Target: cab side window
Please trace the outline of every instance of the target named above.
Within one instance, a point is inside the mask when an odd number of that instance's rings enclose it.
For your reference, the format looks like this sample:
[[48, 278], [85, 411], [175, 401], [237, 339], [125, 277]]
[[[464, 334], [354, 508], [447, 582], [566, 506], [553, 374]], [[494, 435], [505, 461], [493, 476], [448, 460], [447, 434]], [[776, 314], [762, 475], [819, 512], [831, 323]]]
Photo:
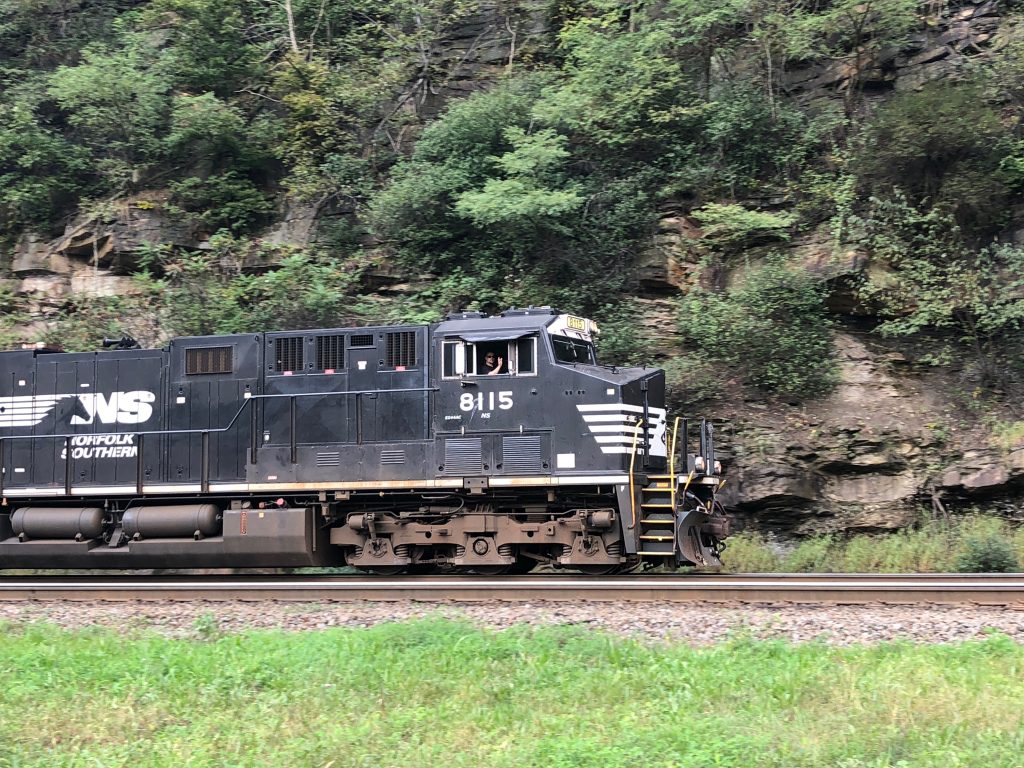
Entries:
[[442, 344], [442, 376], [447, 379], [468, 376], [504, 375], [529, 376], [537, 374], [537, 337], [528, 337], [515, 339], [478, 341], [473, 343], [460, 340], [445, 340]]
[[535, 375], [537, 371], [536, 351], [537, 347], [537, 337], [528, 337], [519, 339], [514, 342], [514, 368], [518, 375]]

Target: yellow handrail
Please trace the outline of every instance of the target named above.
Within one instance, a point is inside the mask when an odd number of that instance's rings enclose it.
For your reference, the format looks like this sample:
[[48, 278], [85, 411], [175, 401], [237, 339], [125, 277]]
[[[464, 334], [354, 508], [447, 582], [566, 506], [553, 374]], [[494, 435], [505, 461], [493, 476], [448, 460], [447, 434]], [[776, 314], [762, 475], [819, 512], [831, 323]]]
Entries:
[[630, 531], [634, 528], [636, 523], [635, 504], [634, 475], [634, 467], [636, 452], [637, 439], [643, 426], [643, 420], [639, 420], [634, 432], [631, 452], [630, 456], [629, 477], [630, 502], [631, 522], [629, 526]]
[[670, 448], [669, 453], [669, 480], [671, 493], [670, 497], [673, 513], [676, 508], [676, 485], [674, 464], [677, 435], [680, 417], [676, 416], [674, 421]]

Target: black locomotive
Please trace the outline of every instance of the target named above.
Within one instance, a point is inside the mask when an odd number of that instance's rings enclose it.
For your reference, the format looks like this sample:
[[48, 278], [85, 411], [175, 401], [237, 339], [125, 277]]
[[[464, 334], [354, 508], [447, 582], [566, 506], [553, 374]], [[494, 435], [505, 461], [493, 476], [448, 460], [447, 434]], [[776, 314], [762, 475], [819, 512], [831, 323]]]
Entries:
[[642, 563], [715, 565], [727, 525], [714, 500], [720, 483], [710, 424], [666, 420], [664, 372], [655, 368], [610, 368], [595, 361], [595, 323], [547, 308], [513, 309], [493, 317], [465, 311], [429, 326], [391, 326], [181, 338], [158, 350], [124, 348], [92, 353], [64, 353], [41, 348], [0, 353], [0, 567], [284, 567], [346, 564], [381, 573], [443, 569], [520, 573], [539, 563], [608, 574]]

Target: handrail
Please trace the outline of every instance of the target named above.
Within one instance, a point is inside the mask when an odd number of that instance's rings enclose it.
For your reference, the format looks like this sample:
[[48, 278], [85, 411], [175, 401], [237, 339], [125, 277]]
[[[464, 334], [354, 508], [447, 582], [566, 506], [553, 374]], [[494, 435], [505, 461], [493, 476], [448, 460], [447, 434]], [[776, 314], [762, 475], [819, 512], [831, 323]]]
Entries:
[[674, 420], [671, 442], [669, 453], [669, 471], [670, 497], [673, 513], [675, 513], [676, 507], [676, 488], [675, 465], [675, 456], [677, 437], [680, 417], [676, 416]]
[[[6, 465], [5, 447], [6, 441], [27, 440], [63, 439], [65, 443], [65, 493], [71, 496], [73, 459], [71, 440], [80, 437], [94, 437], [132, 435], [138, 439], [136, 454], [136, 484], [138, 492], [142, 492], [144, 477], [142, 466], [145, 437], [155, 435], [201, 435], [200, 484], [202, 492], [207, 492], [209, 486], [210, 434], [222, 434], [232, 429], [252, 400], [290, 398], [289, 415], [290, 431], [289, 442], [291, 463], [297, 463], [296, 417], [295, 400], [300, 397], [326, 397], [330, 396], [379, 394], [440, 391], [438, 387], [419, 387], [415, 388], [360, 390], [302, 393], [252, 394], [245, 398], [226, 426], [195, 429], [129, 430], [116, 431], [15, 435], [0, 436], [0, 470]], [[251, 461], [256, 462], [256, 413], [254, 407], [251, 440], [253, 454]], [[6, 485], [4, 473], [0, 471], [0, 493]]]
[[634, 430], [632, 447], [630, 455], [629, 476], [630, 504], [631, 522], [627, 529], [634, 530], [636, 523], [635, 500], [634, 475], [634, 469], [636, 454], [637, 438], [640, 432], [644, 427], [644, 423], [641, 419]]
[[13, 440], [24, 440], [64, 438], [73, 438], [87, 435], [92, 436], [118, 435], [131, 434], [138, 436], [147, 435], [220, 433], [230, 430], [248, 405], [250, 401], [266, 399], [342, 395], [380, 394], [439, 391], [438, 387], [423, 387], [419, 388], [379, 390], [355, 390], [349, 391], [282, 394], [254, 394], [247, 397], [226, 426], [203, 429], [174, 429], [138, 431], [130, 430], [99, 432], [83, 432], [28, 435], [12, 435], [0, 436], [0, 441]]

